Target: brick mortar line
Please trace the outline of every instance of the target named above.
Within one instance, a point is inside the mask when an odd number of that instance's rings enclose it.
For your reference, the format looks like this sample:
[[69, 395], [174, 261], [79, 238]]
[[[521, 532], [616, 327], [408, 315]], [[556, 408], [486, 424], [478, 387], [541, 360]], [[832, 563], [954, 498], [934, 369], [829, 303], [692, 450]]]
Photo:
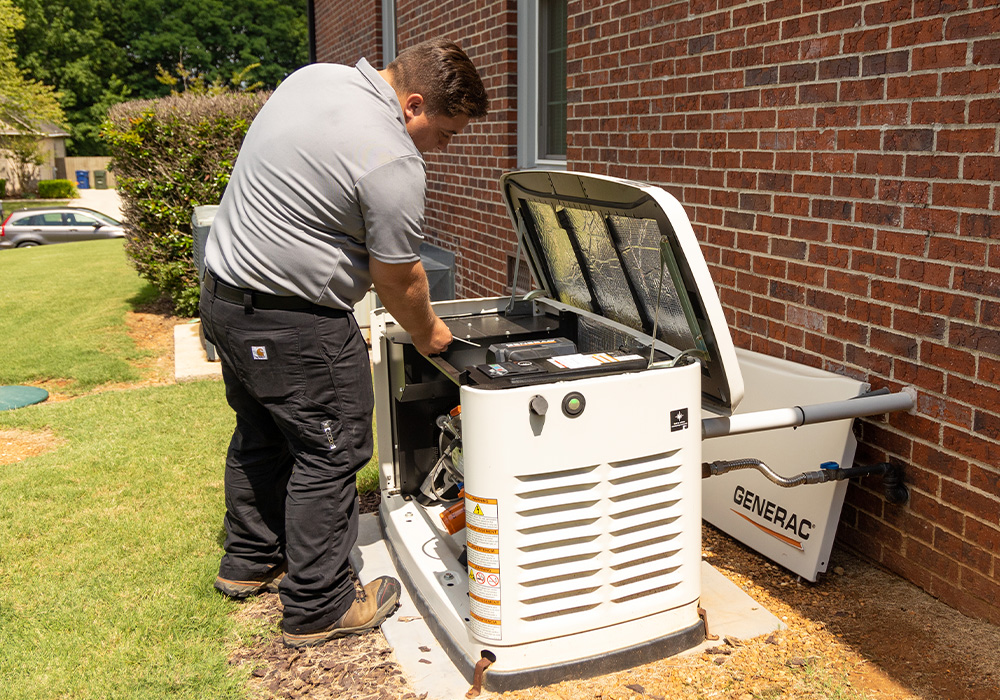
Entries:
[[[884, 281], [898, 281], [898, 278], [880, 275], [873, 275], [860, 270], [840, 268], [825, 264], [811, 263], [807, 260], [780, 258], [782, 260], [791, 260], [796, 263], [809, 267], [862, 276], [867, 276], [869, 280]], [[920, 283], [909, 280], [905, 280], [901, 283], [921, 291], [933, 292], [946, 291], [960, 298], [981, 301], [982, 297], [978, 294], [957, 290], [953, 288]], [[714, 264], [722, 269], [753, 274], [763, 279], [786, 282], [800, 285], [805, 290], [828, 291], [826, 287], [822, 287], [796, 282], [785, 277], [779, 277], [762, 273], [757, 273], [752, 269], [745, 269], [721, 263]], [[974, 325], [978, 322], [974, 320], [966, 320], [939, 313], [925, 312], [923, 315], [969, 325]], [[859, 294], [852, 294], [838, 290], [845, 298], [871, 301], [870, 297]], [[773, 260], [776, 256], [767, 254], [746, 253], [752, 260], [756, 259]], [[795, 305], [802, 305], [802, 302], [765, 297], [769, 300], [784, 304]], [[882, 305], [903, 309], [908, 309], [909, 307], [887, 302]], [[923, 258], [907, 258], [908, 261], [924, 262]], [[719, 286], [736, 291], [742, 290], [721, 284]], [[976, 350], [964, 350], [971, 354], [985, 352]], [[728, 250], [720, 246], [710, 246], [720, 250]], [[889, 257], [901, 257], [888, 254]], [[988, 265], [983, 271], [989, 271]], [[886, 328], [885, 330], [891, 331], [894, 329]], [[951, 267], [952, 271], [959, 268]]]
[[[953, 205], [841, 196], [833, 194], [819, 194], [796, 191], [750, 190], [743, 188], [722, 188], [692, 184], [684, 184], [683, 189], [697, 189], [712, 193], [741, 194], [751, 194], [769, 197], [782, 196], [797, 197], [811, 201], [825, 201], [892, 206], [912, 210], [950, 211], [959, 214], [983, 215], [1000, 218], [1000, 213], [988, 208], [962, 207]], [[682, 201], [683, 205], [707, 208], [719, 211], [753, 215], [760, 214], [798, 222], [812, 222], [819, 221], [835, 224], [851, 225], [933, 237], [949, 237], [956, 240], [969, 241], [981, 240], [988, 246], [987, 238], [970, 237], [959, 232], [940, 232], [883, 223], [872, 223], [851, 219], [820, 218], [786, 214], [773, 210], [754, 210], [708, 203], [687, 204]], [[990, 180], [904, 178], [906, 182], [949, 185], [959, 185], [983, 183], [988, 186], [997, 184]], [[854, 176], [850, 179], [873, 180], [877, 183], [890, 182], [900, 179], [889, 176], [874, 177], [870, 176]], [[820, 173], [797, 171], [791, 174], [820, 177], [828, 177]], [[787, 171], [751, 171], [762, 173], [780, 172], [784, 174]], [[728, 169], [712, 169], [718, 172], [733, 172]], [[807, 242], [819, 242], [812, 239], [793, 239]], [[723, 227], [738, 231], [742, 230], [731, 227]]]
[[[651, 12], [646, 10], [610, 17], [595, 22], [592, 17], [589, 23], [579, 22], [578, 27], [571, 24], [592, 10], [567, 15], [567, 32], [582, 32], [591, 27], [600, 27], [613, 22], [622, 24], [623, 20], [640, 19], [639, 28], [582, 41], [581, 44], [590, 44], [615, 38], [627, 38], [639, 32], [651, 32], [657, 28], [680, 23], [689, 24], [699, 19], [727, 16], [731, 26], [709, 31], [700, 30], [696, 33], [677, 35], [663, 43], [688, 40], [734, 32], [773, 27], [789, 21], [816, 17], [820, 20], [850, 8], [840, 8], [797, 13], [769, 19], [765, 17], [758, 21], [736, 25], [732, 24], [734, 9], [730, 8], [694, 14], [689, 10], [682, 21], [665, 19], [659, 24], [643, 27], [640, 20]], [[869, 24], [863, 17], [865, 8], [883, 4], [869, 0], [856, 6], [862, 9], [861, 23], [853, 26], [824, 31], [820, 29], [815, 33], [769, 42], [780, 43], [806, 39], [817, 36], [835, 36], [882, 29], [891, 29], [939, 19], [944, 20], [942, 29], [946, 30], [950, 20], [963, 17], [976, 17], [989, 7], [971, 8], [960, 11], [951, 11]], [[990, 34], [976, 37], [967, 37], [963, 40], [989, 40]], [[964, 39], [943, 39], [933, 44], [955, 43]], [[760, 8], [768, 3], [759, 3]]]

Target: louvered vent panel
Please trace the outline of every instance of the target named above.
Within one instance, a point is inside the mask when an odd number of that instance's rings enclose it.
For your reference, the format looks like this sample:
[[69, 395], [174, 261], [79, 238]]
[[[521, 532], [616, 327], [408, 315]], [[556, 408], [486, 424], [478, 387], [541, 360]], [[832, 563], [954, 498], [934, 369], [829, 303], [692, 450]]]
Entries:
[[594, 609], [602, 605], [626, 603], [669, 590], [680, 583], [680, 515], [683, 508], [679, 457], [675, 451], [627, 461], [518, 476], [517, 500], [518, 600], [524, 607], [520, 619], [529, 622], [563, 616], [602, 614]]

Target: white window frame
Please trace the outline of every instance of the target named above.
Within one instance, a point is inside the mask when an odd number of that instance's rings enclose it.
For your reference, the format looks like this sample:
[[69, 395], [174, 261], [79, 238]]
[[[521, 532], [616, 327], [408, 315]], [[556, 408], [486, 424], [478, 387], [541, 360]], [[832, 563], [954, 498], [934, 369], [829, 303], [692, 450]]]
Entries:
[[543, 122], [539, 97], [541, 76], [538, 56], [541, 43], [539, 9], [539, 0], [518, 0], [517, 7], [518, 16], [517, 53], [518, 86], [517, 91], [518, 104], [517, 123], [517, 166], [523, 169], [541, 168], [559, 170], [565, 170], [567, 166], [566, 158], [540, 158], [538, 154], [540, 137], [539, 133]]

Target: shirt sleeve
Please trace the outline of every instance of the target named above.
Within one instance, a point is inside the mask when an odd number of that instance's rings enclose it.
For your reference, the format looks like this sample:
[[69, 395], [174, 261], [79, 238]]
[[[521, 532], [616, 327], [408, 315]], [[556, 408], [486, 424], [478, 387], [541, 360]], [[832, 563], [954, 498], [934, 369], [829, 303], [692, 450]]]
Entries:
[[423, 159], [416, 155], [395, 159], [372, 170], [359, 179], [355, 187], [366, 231], [366, 246], [370, 255], [381, 262], [390, 263], [403, 263], [419, 261], [419, 247], [424, 238], [422, 232], [424, 220], [426, 185], [425, 165]]

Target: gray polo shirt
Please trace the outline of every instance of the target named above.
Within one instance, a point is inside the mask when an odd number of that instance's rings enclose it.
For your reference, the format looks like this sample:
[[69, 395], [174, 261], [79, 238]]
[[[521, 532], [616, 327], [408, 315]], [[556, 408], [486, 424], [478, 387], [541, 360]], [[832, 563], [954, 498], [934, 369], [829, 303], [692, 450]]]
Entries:
[[293, 295], [330, 307], [350, 310], [370, 287], [369, 255], [387, 264], [418, 261], [425, 202], [425, 162], [405, 129], [405, 119], [394, 90], [364, 58], [355, 67], [314, 63], [295, 72], [280, 85], [255, 118], [245, 139], [206, 244], [206, 264], [220, 279], [236, 286], [279, 295]]

